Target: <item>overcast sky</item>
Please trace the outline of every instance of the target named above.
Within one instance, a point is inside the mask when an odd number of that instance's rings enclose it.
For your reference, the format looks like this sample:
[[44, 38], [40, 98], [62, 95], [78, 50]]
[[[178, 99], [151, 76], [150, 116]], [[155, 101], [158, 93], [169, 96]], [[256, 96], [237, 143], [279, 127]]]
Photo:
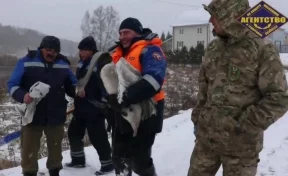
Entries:
[[[204, 3], [208, 4], [211, 0], [133, 0], [0, 0], [0, 23], [3, 25], [11, 25], [38, 30], [46, 34], [55, 35], [61, 38], [73, 40], [78, 42], [82, 38], [80, 27], [81, 21], [86, 10], [92, 11], [100, 5], [105, 5], [103, 6], [112, 5], [120, 14], [120, 19], [122, 20], [130, 16], [138, 18], [142, 23], [144, 27], [149, 27], [155, 32], [160, 33], [164, 30], [165, 32], [172, 30], [171, 26], [179, 16], [182, 12], [196, 8], [191, 5], [195, 5], [202, 8], [201, 4]], [[266, 0], [266, 2], [283, 14], [288, 16], [288, 10], [287, 12], [288, 0]], [[251, 4], [254, 5], [260, 0], [250, 0]], [[180, 5], [182, 4], [189, 4], [187, 5]]]

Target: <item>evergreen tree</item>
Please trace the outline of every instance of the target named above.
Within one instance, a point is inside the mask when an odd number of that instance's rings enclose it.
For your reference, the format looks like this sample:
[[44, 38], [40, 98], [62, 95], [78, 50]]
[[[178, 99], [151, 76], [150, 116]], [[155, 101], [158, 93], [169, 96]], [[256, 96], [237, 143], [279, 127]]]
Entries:
[[161, 36], [161, 40], [164, 41], [166, 40], [166, 37], [164, 32], [162, 32]]
[[180, 51], [179, 56], [179, 62], [182, 64], [186, 64], [187, 62], [186, 63], [187, 59], [188, 50], [186, 46], [183, 46]]
[[190, 64], [196, 64], [197, 58], [197, 53], [196, 49], [192, 46], [193, 47], [190, 47], [188, 54], [188, 59], [189, 57], [188, 62]]
[[202, 62], [202, 58], [204, 55], [204, 45], [202, 43], [198, 43], [195, 49], [196, 49], [197, 55], [196, 59], [198, 60], [196, 60], [197, 64], [201, 64]]
[[172, 36], [169, 30], [166, 36], [166, 40], [170, 39], [171, 37], [172, 39]]

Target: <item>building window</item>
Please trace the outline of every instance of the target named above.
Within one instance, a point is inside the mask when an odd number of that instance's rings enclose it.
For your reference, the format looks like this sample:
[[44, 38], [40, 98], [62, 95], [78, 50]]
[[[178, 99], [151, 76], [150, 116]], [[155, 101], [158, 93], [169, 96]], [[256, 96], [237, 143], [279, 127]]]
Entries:
[[202, 33], [202, 28], [197, 28], [197, 33]]
[[184, 29], [180, 29], [179, 32], [180, 34], [184, 34]]
[[183, 41], [177, 41], [177, 48], [179, 48], [183, 47], [183, 43], [184, 45]]
[[204, 45], [204, 41], [197, 41], [197, 45], [201, 43], [203, 45]]

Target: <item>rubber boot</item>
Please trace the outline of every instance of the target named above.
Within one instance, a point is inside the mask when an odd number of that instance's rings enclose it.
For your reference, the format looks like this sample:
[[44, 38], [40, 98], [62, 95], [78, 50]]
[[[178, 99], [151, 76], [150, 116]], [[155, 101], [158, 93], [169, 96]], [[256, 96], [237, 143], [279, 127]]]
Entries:
[[22, 175], [24, 176], [37, 176], [37, 173], [27, 173], [27, 172]]
[[60, 169], [53, 169], [49, 170], [49, 175], [52, 176], [59, 176]]
[[152, 166], [148, 169], [145, 171], [141, 173], [139, 173], [139, 176], [157, 176], [156, 171], [154, 165]]
[[70, 163], [66, 163], [65, 166], [68, 167], [78, 168], [82, 168], [86, 167], [85, 161], [85, 157], [72, 157], [72, 161]]
[[104, 166], [103, 167], [102, 165], [100, 170], [95, 172], [95, 175], [97, 176], [106, 175], [114, 171], [114, 164], [112, 163]]

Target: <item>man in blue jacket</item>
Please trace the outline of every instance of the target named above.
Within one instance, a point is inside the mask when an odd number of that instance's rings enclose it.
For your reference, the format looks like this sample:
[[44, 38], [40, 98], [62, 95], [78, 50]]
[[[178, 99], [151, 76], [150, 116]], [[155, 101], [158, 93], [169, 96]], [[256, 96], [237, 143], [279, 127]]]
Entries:
[[[97, 175], [103, 175], [114, 170], [114, 166], [111, 157], [111, 149], [106, 129], [105, 128], [105, 119], [109, 115], [109, 111], [107, 108], [107, 104], [104, 99], [105, 95], [105, 90], [101, 79], [100, 79], [97, 66], [95, 66], [92, 74], [85, 88], [83, 93], [75, 98], [74, 103], [75, 108], [74, 112], [74, 116], [69, 126], [68, 132], [68, 136], [70, 144], [71, 149], [71, 153], [70, 153], [72, 161], [65, 165], [69, 167], [80, 168], [85, 167], [85, 158], [83, 139], [85, 134], [86, 128], [87, 130], [90, 141], [96, 150], [98, 154], [101, 165], [101, 169], [94, 174]], [[92, 36], [88, 36], [80, 42], [78, 47], [80, 60], [77, 67], [76, 76], [78, 80], [82, 79], [86, 74], [91, 60], [93, 56], [97, 51], [96, 42]], [[113, 117], [113, 111], [112, 114]]]
[[53, 36], [47, 36], [42, 39], [42, 41], [36, 52], [30, 52], [24, 57], [19, 60], [16, 65], [8, 82], [8, 87], [10, 94], [17, 102], [21, 103], [30, 104], [33, 100], [29, 94], [29, 90], [32, 85], [39, 81], [49, 85], [50, 89], [48, 93], [36, 106], [36, 110], [31, 123], [22, 127], [21, 142], [21, 155], [22, 159], [21, 164], [24, 176], [36, 176], [38, 171], [38, 152], [40, 148], [40, 141], [43, 132], [43, 130], [47, 138], [48, 157], [47, 166], [50, 176], [59, 176], [59, 173], [62, 168], [62, 147], [61, 145], [64, 134], [64, 124], [66, 120], [67, 101], [65, 98], [65, 93], [72, 97], [74, 97], [76, 83], [77, 79], [70, 69], [70, 63], [66, 57], [60, 54], [60, 40]]

